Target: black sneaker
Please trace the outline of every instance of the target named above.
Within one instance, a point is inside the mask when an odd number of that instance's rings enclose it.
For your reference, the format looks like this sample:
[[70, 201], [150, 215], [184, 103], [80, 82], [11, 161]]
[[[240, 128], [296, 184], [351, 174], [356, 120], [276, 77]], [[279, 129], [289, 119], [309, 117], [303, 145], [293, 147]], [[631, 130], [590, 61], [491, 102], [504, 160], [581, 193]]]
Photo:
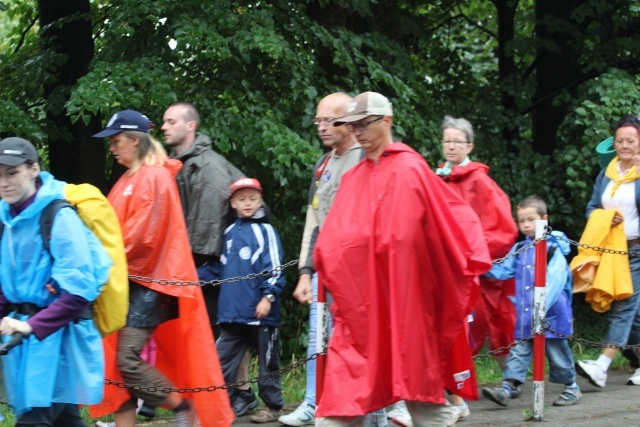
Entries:
[[142, 405], [139, 409], [138, 414], [150, 420], [154, 418], [155, 416], [155, 408], [150, 406], [145, 402], [144, 401]]
[[258, 407], [259, 403], [255, 395], [252, 390], [246, 391], [241, 390], [232, 401], [232, 408], [237, 418], [245, 414], [250, 410]]

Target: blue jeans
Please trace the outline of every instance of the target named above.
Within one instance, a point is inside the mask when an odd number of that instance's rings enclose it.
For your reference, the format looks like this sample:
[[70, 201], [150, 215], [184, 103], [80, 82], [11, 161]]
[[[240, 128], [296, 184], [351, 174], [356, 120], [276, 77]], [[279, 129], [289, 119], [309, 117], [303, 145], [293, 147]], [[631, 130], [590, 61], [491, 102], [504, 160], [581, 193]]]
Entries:
[[[316, 353], [316, 342], [317, 326], [316, 321], [318, 288], [317, 281], [317, 273], [314, 273], [311, 280], [313, 301], [310, 306], [309, 317], [309, 325], [307, 355], [307, 359]], [[314, 359], [306, 362], [306, 383], [305, 402], [312, 405], [316, 406], [316, 360]]]
[[[567, 340], [565, 339], [547, 339], [545, 348], [547, 357], [549, 364], [549, 382], [571, 385], [575, 382], [576, 375], [572, 353]], [[514, 380], [520, 383], [524, 383], [533, 357], [533, 340], [528, 340], [511, 349], [503, 376], [503, 380]]]
[[[607, 334], [603, 343], [620, 347], [626, 345], [633, 327], [636, 331], [640, 331], [640, 255], [634, 256], [629, 256], [629, 262], [633, 287], [633, 293], [628, 299], [614, 301], [608, 318], [609, 326]], [[635, 245], [635, 250], [640, 252], [640, 245]]]

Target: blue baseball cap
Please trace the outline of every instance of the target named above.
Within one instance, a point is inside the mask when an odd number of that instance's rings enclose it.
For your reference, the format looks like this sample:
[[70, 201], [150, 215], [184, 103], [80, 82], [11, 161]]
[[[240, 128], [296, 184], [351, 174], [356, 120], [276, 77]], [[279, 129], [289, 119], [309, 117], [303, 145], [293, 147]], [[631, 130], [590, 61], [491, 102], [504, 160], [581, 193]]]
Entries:
[[124, 131], [130, 131], [149, 132], [151, 126], [148, 117], [137, 111], [133, 110], [124, 110], [113, 115], [107, 124], [106, 128], [102, 131], [92, 136], [94, 137], [99, 138], [109, 137]]

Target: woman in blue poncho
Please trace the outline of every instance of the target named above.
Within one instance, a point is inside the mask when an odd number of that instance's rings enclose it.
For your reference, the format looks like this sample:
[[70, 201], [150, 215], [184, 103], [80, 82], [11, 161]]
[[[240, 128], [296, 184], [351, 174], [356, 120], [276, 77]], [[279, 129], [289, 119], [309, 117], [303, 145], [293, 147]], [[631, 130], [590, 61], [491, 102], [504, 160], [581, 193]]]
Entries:
[[18, 332], [24, 336], [22, 345], [15, 347], [3, 359], [5, 380], [9, 402], [17, 416], [17, 425], [84, 427], [77, 405], [96, 403], [102, 399], [104, 380], [104, 361], [101, 337], [91, 318], [90, 304], [99, 294], [101, 285], [106, 282], [112, 262], [95, 236], [88, 229], [73, 209], [62, 209], [56, 214], [51, 231], [48, 250], [44, 247], [40, 226], [40, 218], [45, 207], [55, 200], [64, 199], [64, 182], [55, 180], [51, 174], [40, 171], [37, 152], [32, 144], [22, 138], [6, 138], [0, 142], [0, 218], [3, 224], [0, 255], [0, 332], [4, 343]]

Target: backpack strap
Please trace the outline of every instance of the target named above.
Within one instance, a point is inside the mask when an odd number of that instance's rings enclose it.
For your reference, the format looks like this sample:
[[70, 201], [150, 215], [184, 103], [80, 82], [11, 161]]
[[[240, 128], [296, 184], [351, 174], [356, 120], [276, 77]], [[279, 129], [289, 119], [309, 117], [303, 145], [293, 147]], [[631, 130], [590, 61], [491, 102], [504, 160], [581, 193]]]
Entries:
[[71, 203], [64, 199], [58, 199], [60, 200], [55, 200], [48, 204], [44, 209], [41, 215], [40, 222], [40, 227], [41, 233], [43, 240], [43, 244], [47, 252], [50, 252], [50, 242], [52, 230], [52, 227], [55, 216], [60, 209], [67, 207], [75, 208]]
[[[44, 208], [40, 220], [40, 224], [41, 234], [43, 238], [43, 245], [48, 253], [50, 250], [50, 245], [51, 233], [54, 217], [61, 208], [68, 207], [75, 208], [71, 203], [63, 199], [53, 201]], [[0, 220], [0, 240], [2, 239], [4, 228], [4, 223]]]

